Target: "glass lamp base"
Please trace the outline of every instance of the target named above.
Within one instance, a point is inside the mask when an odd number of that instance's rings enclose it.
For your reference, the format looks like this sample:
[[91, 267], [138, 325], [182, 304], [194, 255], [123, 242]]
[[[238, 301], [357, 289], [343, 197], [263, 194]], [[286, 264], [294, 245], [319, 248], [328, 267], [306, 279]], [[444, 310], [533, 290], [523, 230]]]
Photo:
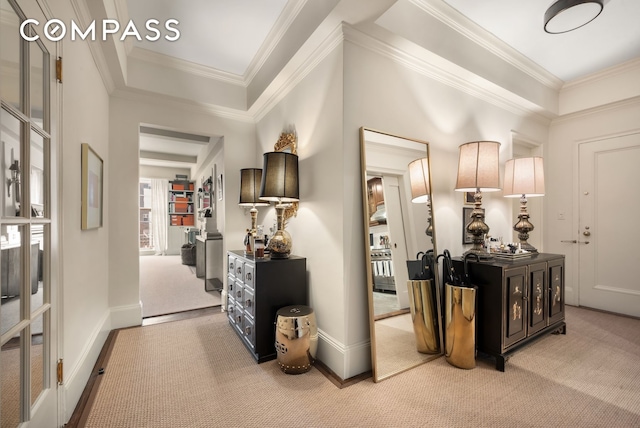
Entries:
[[292, 242], [290, 234], [283, 229], [278, 229], [271, 238], [268, 243], [268, 247], [270, 254], [270, 259], [284, 259], [289, 258], [291, 251], [292, 246]]

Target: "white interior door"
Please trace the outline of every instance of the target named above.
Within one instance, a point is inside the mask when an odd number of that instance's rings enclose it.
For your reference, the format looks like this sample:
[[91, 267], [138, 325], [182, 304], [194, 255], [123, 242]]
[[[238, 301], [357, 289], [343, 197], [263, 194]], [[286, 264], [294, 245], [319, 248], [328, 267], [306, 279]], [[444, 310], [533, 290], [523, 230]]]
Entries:
[[55, 74], [59, 46], [43, 38], [42, 28], [30, 25], [22, 26], [24, 37], [20, 36], [21, 23], [28, 17], [44, 23], [47, 19], [36, 1], [0, 0], [0, 147], [0, 166], [3, 182], [0, 188], [0, 283], [2, 290], [2, 302], [0, 309], [0, 426], [5, 427], [28, 427], [60, 426], [56, 369], [57, 357], [57, 296], [59, 269], [58, 163], [57, 126], [59, 121], [58, 90]]
[[397, 300], [400, 308], [403, 309], [409, 307], [409, 301], [407, 284], [408, 278], [408, 274], [406, 264], [406, 260], [408, 260], [404, 226], [399, 181], [396, 176], [389, 176], [385, 175], [382, 179], [385, 204], [385, 208], [387, 213], [387, 223], [389, 230], [390, 247], [392, 254], [392, 259]]
[[633, 193], [633, 189], [640, 184], [640, 133], [628, 135], [580, 144], [579, 149], [580, 208], [579, 215], [579, 305], [640, 317], [640, 285], [636, 271], [640, 260], [637, 247], [640, 242], [640, 230], [637, 226], [637, 217], [640, 207], [640, 199]]

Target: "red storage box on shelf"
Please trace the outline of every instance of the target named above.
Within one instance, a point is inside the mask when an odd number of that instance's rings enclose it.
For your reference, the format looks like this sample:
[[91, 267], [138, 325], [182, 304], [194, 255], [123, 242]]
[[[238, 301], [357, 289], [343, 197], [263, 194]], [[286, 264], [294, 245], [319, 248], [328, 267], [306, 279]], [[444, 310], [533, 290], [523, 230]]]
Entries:
[[194, 224], [194, 216], [192, 215], [187, 215], [182, 217], [182, 225], [185, 226], [193, 226]]
[[178, 226], [182, 225], [182, 216], [175, 215], [171, 215], [171, 225], [174, 226]]
[[174, 206], [175, 210], [175, 212], [179, 213], [183, 213], [187, 212], [188, 208], [188, 204], [186, 203], [180, 203], [176, 202]]
[[175, 202], [189, 202], [189, 198], [187, 197], [177, 197], [176, 195], [175, 200]]
[[185, 185], [183, 184], [176, 183], [172, 183], [172, 190], [185, 190]]

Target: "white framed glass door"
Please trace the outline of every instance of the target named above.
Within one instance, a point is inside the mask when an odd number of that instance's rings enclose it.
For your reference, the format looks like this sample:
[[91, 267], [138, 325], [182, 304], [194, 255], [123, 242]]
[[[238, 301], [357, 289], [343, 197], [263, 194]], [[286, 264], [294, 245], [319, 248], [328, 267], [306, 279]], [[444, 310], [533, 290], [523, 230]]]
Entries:
[[[58, 397], [56, 371], [57, 347], [55, 299], [58, 245], [56, 186], [55, 182], [57, 151], [55, 147], [58, 117], [57, 102], [55, 77], [56, 45], [42, 37], [29, 43], [20, 36], [20, 25], [28, 17], [44, 22], [46, 18], [36, 3], [16, 0], [0, 0], [0, 38], [2, 45], [0, 51], [0, 166], [2, 182], [0, 186], [0, 283], [2, 298], [0, 309], [0, 426], [5, 427], [50, 425], [52, 421], [58, 421]], [[31, 36], [37, 34], [36, 27], [26, 26], [23, 31]]]

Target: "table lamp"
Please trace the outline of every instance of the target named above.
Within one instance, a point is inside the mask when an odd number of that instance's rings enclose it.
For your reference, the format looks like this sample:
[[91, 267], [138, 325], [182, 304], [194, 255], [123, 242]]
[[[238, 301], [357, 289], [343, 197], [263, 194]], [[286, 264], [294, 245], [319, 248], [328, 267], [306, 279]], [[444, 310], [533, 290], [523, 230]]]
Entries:
[[527, 197], [534, 197], [543, 196], [545, 191], [544, 184], [543, 159], [539, 157], [522, 158], [510, 159], [505, 164], [504, 186], [503, 195], [511, 198], [520, 197], [520, 212], [518, 216], [518, 221], [514, 226], [514, 230], [518, 232], [518, 237], [520, 241], [520, 247], [525, 250], [531, 252], [537, 252], [537, 249], [527, 242], [530, 233], [535, 227], [529, 222], [529, 215], [526, 207], [527, 201]]
[[[248, 231], [249, 238], [255, 241], [257, 229], [257, 217], [258, 211], [257, 206], [268, 206], [270, 203], [260, 200], [259, 195], [260, 188], [262, 177], [262, 169], [256, 168], [246, 168], [240, 170], [241, 177], [240, 188], [239, 206], [251, 207], [250, 211], [251, 217], [251, 227]], [[245, 255], [252, 255], [254, 246], [253, 243], [249, 243], [248, 247], [245, 251]]]
[[485, 216], [484, 210], [481, 206], [482, 198], [482, 192], [496, 191], [500, 190], [499, 169], [499, 153], [500, 143], [493, 141], [477, 141], [460, 145], [457, 181], [455, 191], [474, 192], [474, 208], [471, 215], [471, 222], [465, 226], [467, 231], [473, 238], [473, 247], [464, 254], [475, 254], [482, 259], [489, 259], [493, 256], [481, 247], [485, 236], [490, 230], [488, 226], [484, 221]]
[[432, 215], [431, 217], [430, 185], [429, 162], [428, 158], [421, 158], [413, 161], [408, 165], [411, 190], [411, 203], [426, 203], [428, 211], [428, 225], [425, 232], [429, 237], [433, 237]]
[[284, 211], [289, 206], [288, 204], [299, 200], [298, 161], [298, 155], [286, 152], [269, 152], [263, 154], [263, 173], [261, 182], [259, 198], [264, 201], [276, 201], [277, 225], [277, 230], [270, 239], [267, 246], [271, 259], [285, 259], [289, 257], [292, 245], [291, 237], [285, 229]]

